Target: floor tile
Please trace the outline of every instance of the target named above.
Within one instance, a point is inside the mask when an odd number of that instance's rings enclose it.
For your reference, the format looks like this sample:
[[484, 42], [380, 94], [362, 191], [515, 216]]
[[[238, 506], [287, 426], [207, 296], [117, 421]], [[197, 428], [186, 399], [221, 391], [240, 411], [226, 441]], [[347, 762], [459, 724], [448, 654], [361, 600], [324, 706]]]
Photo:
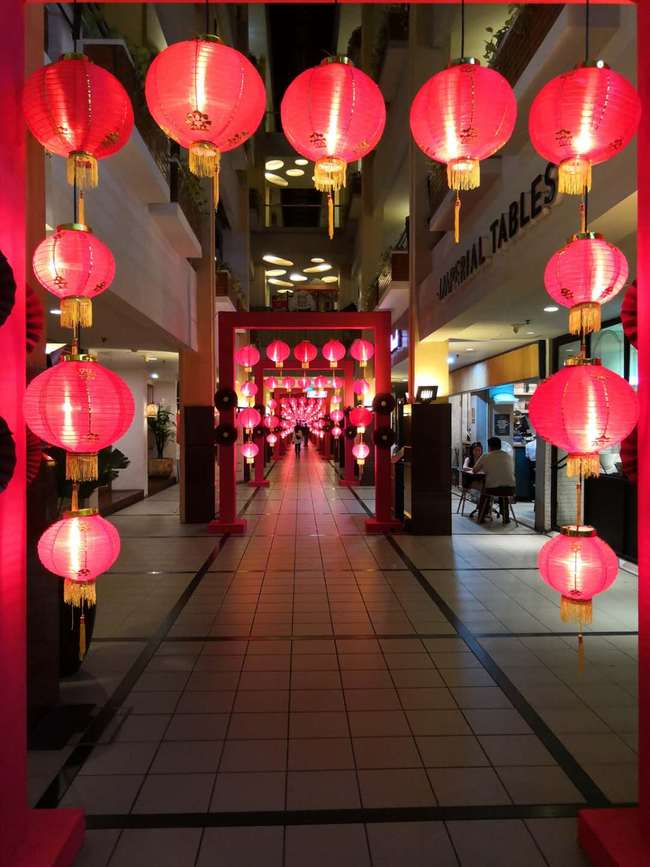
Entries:
[[158, 867], [194, 867], [202, 833], [201, 829], [172, 828], [168, 829], [128, 829], [123, 831], [110, 862], [110, 867], [133, 867], [138, 864], [154, 864]]
[[359, 783], [363, 805], [367, 808], [389, 808], [434, 806], [437, 802], [425, 771], [419, 768], [405, 769], [398, 769], [377, 769], [359, 770]]
[[243, 828], [205, 828], [196, 867], [258, 867], [282, 867], [283, 857], [283, 829], [279, 827], [247, 827]]
[[286, 761], [287, 741], [282, 739], [265, 739], [263, 740], [229, 740], [225, 742], [221, 759], [220, 770], [228, 772], [243, 771], [285, 771]]
[[444, 806], [509, 804], [510, 800], [506, 791], [494, 770], [487, 767], [467, 767], [459, 768], [429, 768], [427, 772], [435, 794], [440, 804]]
[[356, 774], [353, 770], [321, 770], [319, 771], [289, 771], [287, 778], [287, 810], [348, 809], [353, 809], [361, 806]]
[[285, 867], [304, 867], [307, 863], [311, 867], [366, 867], [371, 867], [364, 825], [350, 824], [349, 825], [305, 826], [290, 826], [286, 828], [286, 844]]
[[150, 769], [150, 774], [180, 774], [217, 772], [222, 749], [222, 741], [169, 741], [161, 744], [157, 752]]
[[549, 804], [580, 803], [584, 800], [580, 793], [562, 770], [558, 767], [543, 767], [510, 766], [496, 768], [514, 803], [524, 804], [543, 803]]
[[220, 772], [217, 776], [210, 806], [210, 812], [267, 811], [283, 810], [285, 803], [285, 772], [242, 772], [234, 773]]
[[400, 864], [417, 867], [457, 867], [457, 860], [444, 824], [440, 822], [407, 822], [401, 823], [389, 822], [387, 823], [368, 823], [367, 831], [373, 867], [395, 867]]
[[133, 808], [133, 813], [185, 813], [206, 812], [214, 782], [215, 774], [158, 774], [147, 777], [144, 782]]
[[545, 862], [532, 836], [523, 822], [518, 820], [475, 820], [473, 821], [452, 821], [446, 823], [455, 849], [462, 867], [526, 867], [546, 867]]
[[315, 738], [293, 739], [289, 741], [288, 766], [289, 770], [342, 770], [354, 768], [354, 762], [351, 743], [348, 737], [336, 738]]
[[356, 764], [359, 769], [374, 768], [416, 768], [422, 765], [415, 743], [414, 739], [410, 737], [358, 737], [353, 739]]

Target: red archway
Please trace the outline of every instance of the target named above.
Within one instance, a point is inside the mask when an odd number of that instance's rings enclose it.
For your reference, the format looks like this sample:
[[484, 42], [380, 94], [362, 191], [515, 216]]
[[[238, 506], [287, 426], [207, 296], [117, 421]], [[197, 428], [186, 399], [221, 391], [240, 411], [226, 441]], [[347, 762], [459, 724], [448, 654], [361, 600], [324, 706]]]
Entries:
[[[218, 321], [219, 384], [221, 388], [234, 388], [235, 361], [234, 357], [236, 329], [275, 331], [288, 330], [305, 332], [323, 330], [355, 330], [372, 332], [375, 346], [374, 364], [376, 393], [387, 393], [391, 392], [390, 339], [391, 315], [387, 310], [369, 313], [339, 313], [237, 312], [220, 314]], [[236, 499], [236, 453], [233, 447], [222, 447], [219, 451], [219, 517], [209, 526], [213, 533], [243, 533], [247, 522], [237, 516]], [[381, 533], [400, 528], [402, 524], [392, 516], [391, 466], [390, 451], [375, 447], [375, 516], [366, 521], [366, 532]], [[224, 423], [234, 424], [235, 408], [222, 411], [221, 416]]]

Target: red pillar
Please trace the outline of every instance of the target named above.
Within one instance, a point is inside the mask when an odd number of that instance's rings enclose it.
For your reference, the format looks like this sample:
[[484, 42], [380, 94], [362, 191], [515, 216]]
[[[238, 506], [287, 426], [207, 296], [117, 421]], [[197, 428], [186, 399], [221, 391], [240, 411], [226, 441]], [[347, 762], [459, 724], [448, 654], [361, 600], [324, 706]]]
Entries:
[[[354, 472], [355, 461], [352, 451], [354, 442], [344, 434], [344, 475], [339, 484], [345, 486], [355, 486], [359, 484], [355, 477]], [[346, 358], [342, 363], [344, 376], [343, 377], [343, 401], [342, 408], [354, 407], [353, 375], [354, 363], [351, 359]]]
[[[264, 476], [265, 460], [265, 435], [255, 440], [259, 450], [255, 458], [254, 469], [254, 478], [250, 480], [249, 485], [255, 487], [268, 487], [270, 483]], [[261, 361], [255, 367], [253, 373], [254, 380], [258, 388], [257, 399], [258, 404], [263, 404], [263, 392], [264, 388], [263, 381], [263, 365]]]

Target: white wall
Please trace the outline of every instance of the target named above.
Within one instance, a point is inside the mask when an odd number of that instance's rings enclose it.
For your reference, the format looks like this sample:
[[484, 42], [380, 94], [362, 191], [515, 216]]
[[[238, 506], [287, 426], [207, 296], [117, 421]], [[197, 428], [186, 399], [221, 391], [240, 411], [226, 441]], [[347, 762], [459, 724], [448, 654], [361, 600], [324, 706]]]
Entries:
[[146, 497], [148, 493], [147, 434], [147, 426], [145, 414], [148, 376], [144, 359], [130, 361], [128, 368], [108, 363], [99, 353], [98, 361], [118, 374], [127, 384], [133, 397], [135, 408], [133, 422], [124, 436], [114, 443], [114, 447], [120, 449], [130, 460], [129, 466], [120, 472], [114, 483], [114, 488], [118, 490], [131, 489], [143, 490]]

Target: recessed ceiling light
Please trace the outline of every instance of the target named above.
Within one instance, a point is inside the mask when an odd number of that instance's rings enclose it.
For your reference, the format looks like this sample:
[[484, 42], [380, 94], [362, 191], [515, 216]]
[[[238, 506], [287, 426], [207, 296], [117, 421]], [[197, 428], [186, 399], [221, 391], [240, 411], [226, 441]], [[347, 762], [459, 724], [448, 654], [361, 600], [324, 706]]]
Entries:
[[150, 378], [154, 379], [158, 379], [159, 378], [159, 374], [155, 372], [153, 372], [150, 374]]
[[287, 169], [286, 174], [291, 177], [299, 177], [304, 175], [305, 173], [303, 169], [297, 168]]
[[468, 347], [464, 349], [466, 352], [470, 352], [474, 351], [474, 347]]
[[279, 186], [284, 187], [288, 186], [288, 181], [284, 178], [271, 172], [266, 171], [265, 176], [266, 180], [270, 183]]
[[58, 308], [54, 308], [56, 309], [50, 309], [50, 311], [49, 311], [51, 315], [59, 315], [61, 314], [61, 310]]
[[526, 334], [530, 336], [534, 335], [536, 333], [533, 331], [527, 331]]
[[323, 263], [326, 261], [322, 258], [318, 257], [313, 257], [309, 260], [313, 263], [320, 264], [318, 263]]
[[456, 359], [455, 355], [450, 355], [452, 354], [448, 355], [448, 362], [449, 364], [453, 364], [454, 363]]
[[286, 269], [282, 268], [276, 268], [274, 269], [269, 269], [265, 271], [266, 277], [278, 277], [282, 276], [286, 273]]
[[331, 270], [333, 265], [324, 262], [303, 269], [305, 273], [319, 273]]
[[278, 289], [276, 294], [293, 294], [293, 289]]
[[278, 286], [287, 286], [289, 287], [293, 285], [290, 282], [276, 278], [270, 278], [268, 281], [270, 284]]
[[558, 312], [559, 308], [560, 307], [551, 305], [549, 306], [544, 307], [544, 312], [551, 313]]
[[333, 283], [338, 282], [338, 278], [339, 279], [337, 275], [327, 275], [321, 278], [323, 283]]
[[308, 160], [303, 158], [299, 158], [294, 161], [296, 165], [301, 166], [308, 165]]
[[294, 265], [293, 261], [280, 257], [276, 256], [272, 254], [264, 254], [262, 258], [265, 262], [275, 265], [288, 267], [292, 267]]
[[295, 272], [289, 275], [289, 279], [294, 282], [302, 282], [307, 281], [308, 278], [302, 274]]
[[265, 162], [265, 169], [272, 172], [281, 169], [284, 165], [284, 161], [279, 159], [272, 159]]

